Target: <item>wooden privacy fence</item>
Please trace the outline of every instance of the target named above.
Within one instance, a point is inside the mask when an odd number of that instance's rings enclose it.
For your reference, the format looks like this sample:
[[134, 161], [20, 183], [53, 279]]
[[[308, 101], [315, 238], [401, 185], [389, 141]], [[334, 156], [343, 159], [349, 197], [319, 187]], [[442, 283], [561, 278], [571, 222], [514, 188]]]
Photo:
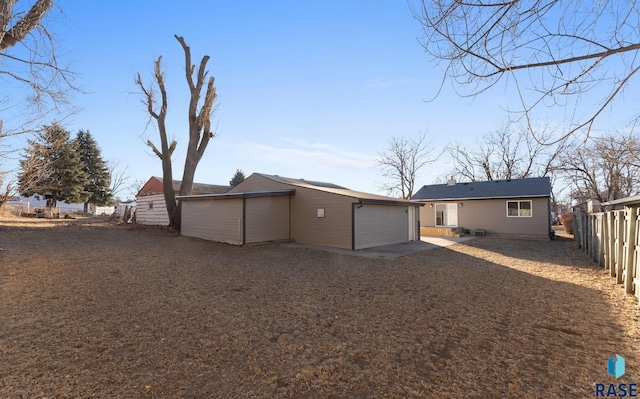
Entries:
[[607, 270], [609, 270], [610, 276], [615, 278], [617, 284], [622, 284], [626, 292], [634, 295], [640, 299], [640, 205], [626, 206], [625, 209], [593, 213], [574, 213], [574, 236], [582, 250]]

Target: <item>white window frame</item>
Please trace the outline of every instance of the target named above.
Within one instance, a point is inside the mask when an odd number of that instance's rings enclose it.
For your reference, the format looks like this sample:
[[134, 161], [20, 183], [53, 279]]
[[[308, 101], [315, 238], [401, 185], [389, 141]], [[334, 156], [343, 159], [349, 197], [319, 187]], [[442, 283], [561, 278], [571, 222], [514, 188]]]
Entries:
[[150, 201], [147, 205], [147, 209], [149, 210], [153, 210], [153, 205], [154, 207], [153, 201]]
[[[506, 201], [506, 216], [509, 218], [529, 218], [533, 217], [533, 211], [532, 200], [509, 200], [511, 201]], [[517, 206], [518, 214], [516, 215], [510, 215], [509, 212], [509, 204], [512, 203], [517, 203], [518, 207]], [[523, 208], [521, 206], [522, 203], [528, 203], [529, 205], [529, 209], [528, 207], [529, 214], [527, 215], [523, 215], [522, 212]]]
[[[434, 207], [434, 225], [437, 227], [458, 227], [458, 204], [456, 203], [436, 203]], [[443, 224], [441, 225], [437, 224], [438, 220], [438, 207], [440, 206], [444, 206], [446, 212], [448, 207], [454, 210], [455, 218], [455, 224]], [[448, 222], [450, 218], [446, 217], [447, 221]]]

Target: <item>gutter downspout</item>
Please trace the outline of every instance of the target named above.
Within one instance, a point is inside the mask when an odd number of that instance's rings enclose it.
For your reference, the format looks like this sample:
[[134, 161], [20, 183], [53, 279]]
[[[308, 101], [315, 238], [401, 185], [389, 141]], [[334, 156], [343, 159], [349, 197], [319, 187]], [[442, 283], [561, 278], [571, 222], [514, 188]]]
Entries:
[[[352, 247], [351, 249], [355, 251], [356, 236], [355, 231], [355, 213], [356, 209], [360, 209], [361, 208], [365, 205], [361, 199], [358, 203], [352, 203], [352, 222], [351, 220], [352, 227], [351, 225], [352, 231]], [[357, 207], [355, 206], [358, 205]]]

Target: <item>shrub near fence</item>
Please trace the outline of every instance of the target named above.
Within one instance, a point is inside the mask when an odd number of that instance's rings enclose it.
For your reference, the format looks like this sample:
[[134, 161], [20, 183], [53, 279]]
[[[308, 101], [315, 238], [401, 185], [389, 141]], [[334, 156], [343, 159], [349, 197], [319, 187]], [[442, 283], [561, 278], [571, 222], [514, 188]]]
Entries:
[[615, 210], [590, 214], [574, 212], [574, 236], [582, 250], [607, 270], [609, 270], [610, 276], [615, 278], [617, 284], [622, 284], [626, 292], [634, 295], [640, 299], [640, 204], [631, 206], [625, 206], [625, 210]]

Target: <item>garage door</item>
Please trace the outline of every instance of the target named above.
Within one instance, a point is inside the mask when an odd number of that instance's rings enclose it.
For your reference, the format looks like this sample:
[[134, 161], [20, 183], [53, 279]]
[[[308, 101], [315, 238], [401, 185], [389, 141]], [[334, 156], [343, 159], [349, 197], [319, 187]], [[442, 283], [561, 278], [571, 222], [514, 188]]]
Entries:
[[354, 250], [362, 249], [376, 246], [400, 243], [409, 241], [409, 223], [408, 206], [379, 205], [366, 204], [361, 207], [355, 206], [354, 213]]

